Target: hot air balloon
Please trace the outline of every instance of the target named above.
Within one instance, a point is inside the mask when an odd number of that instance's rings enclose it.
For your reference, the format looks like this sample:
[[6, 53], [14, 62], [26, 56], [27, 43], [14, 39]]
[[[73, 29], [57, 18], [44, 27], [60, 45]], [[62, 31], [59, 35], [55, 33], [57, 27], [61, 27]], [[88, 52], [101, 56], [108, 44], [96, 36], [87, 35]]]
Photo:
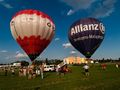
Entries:
[[94, 18], [83, 18], [85, 19], [81, 19], [77, 21], [72, 24], [68, 33], [68, 36], [69, 40], [73, 46], [87, 58], [90, 58], [96, 50], [100, 45], [104, 38], [105, 30], [105, 28], [103, 24], [98, 20]]
[[21, 47], [24, 50], [31, 60], [32, 61], [34, 61], [43, 51], [49, 44], [51, 41], [54, 35], [55, 26], [51, 18], [46, 14], [40, 11], [36, 10], [28, 9], [30, 10], [22, 10], [16, 13], [13, 17], [10, 23], [11, 32], [13, 37]]

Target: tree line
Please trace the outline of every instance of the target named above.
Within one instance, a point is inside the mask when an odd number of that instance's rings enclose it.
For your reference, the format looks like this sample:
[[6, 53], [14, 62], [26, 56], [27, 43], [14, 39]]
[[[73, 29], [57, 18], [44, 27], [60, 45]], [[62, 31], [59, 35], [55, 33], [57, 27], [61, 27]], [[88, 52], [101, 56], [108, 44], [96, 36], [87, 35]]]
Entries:
[[[47, 58], [43, 60], [35, 60], [34, 63], [35, 65], [39, 65], [43, 63], [46, 63], [48, 65], [52, 64], [57, 65], [61, 63], [62, 61], [63, 63], [63, 60], [57, 59], [49, 59]], [[95, 62], [104, 63], [120, 63], [120, 58], [119, 58], [115, 60], [116, 59], [110, 59], [112, 58], [108, 59], [103, 59], [105, 58], [101, 59], [98, 59], [94, 60]], [[21, 64], [21, 66], [27, 66], [31, 64], [29, 62], [24, 60], [19, 60], [21, 61], [16, 61], [9, 64], [18, 63], [20, 62]], [[5, 64], [0, 64], [1, 65], [7, 65]]]
[[120, 58], [116, 59], [111, 59], [113, 58], [108, 59], [102, 58], [104, 59], [98, 59], [94, 60], [95, 62], [104, 63], [116, 63], [120, 62]]
[[[39, 65], [43, 63], [46, 63], [48, 65], [52, 64], [57, 65], [62, 62], [63, 62], [63, 60], [57, 59], [50, 59], [50, 61], [47, 57], [45, 60], [36, 60], [33, 62], [35, 65]], [[22, 62], [22, 60], [20, 61], [13, 62], [11, 64], [15, 63], [19, 63], [20, 62], [21, 64], [21, 66], [27, 66], [31, 64], [27, 61], [23, 60]]]

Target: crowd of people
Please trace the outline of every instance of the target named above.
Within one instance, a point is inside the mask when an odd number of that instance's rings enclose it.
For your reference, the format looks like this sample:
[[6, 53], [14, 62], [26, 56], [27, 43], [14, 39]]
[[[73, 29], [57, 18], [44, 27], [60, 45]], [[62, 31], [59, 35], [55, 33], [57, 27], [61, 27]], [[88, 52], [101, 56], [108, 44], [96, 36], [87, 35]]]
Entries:
[[[8, 73], [11, 72], [11, 76], [19, 75], [17, 76], [22, 77], [26, 76], [29, 80], [37, 77], [40, 76], [42, 80], [44, 77], [44, 63], [43, 63], [39, 65], [34, 65], [26, 66], [22, 67], [22, 66], [18, 68], [14, 67], [6, 67], [2, 69], [4, 71], [4, 75], [7, 76], [8, 76]], [[72, 71], [67, 65], [67, 64], [61, 67], [60, 65], [57, 65], [55, 68], [55, 72], [56, 70], [57, 75], [59, 75], [63, 74], [64, 75], [69, 72], [73, 72]], [[88, 64], [84, 64], [83, 66], [84, 72], [84, 74], [87, 78], [89, 75], [89, 70], [90, 66]], [[102, 63], [101, 65], [100, 63], [101, 69], [106, 70], [107, 66], [105, 63]], [[120, 67], [120, 64], [115, 64], [115, 67], [118, 68]]]
[[44, 64], [39, 64], [41, 65], [36, 66], [38, 65], [23, 66], [19, 67], [13, 67], [15, 66], [11, 67], [4, 67], [0, 68], [0, 72], [5, 72], [3, 74], [6, 76], [10, 75], [13, 76], [17, 76], [22, 77], [27, 76], [28, 78], [29, 79], [36, 78], [34, 77], [41, 76], [42, 80], [44, 78], [43, 74], [44, 70]]
[[28, 76], [28, 79], [31, 79], [41, 75], [42, 80], [44, 78], [43, 74], [44, 70], [44, 64], [42, 64], [38, 66], [33, 65], [26, 67], [21, 67], [19, 70], [19, 74], [20, 78], [22, 76]]
[[[35, 64], [27, 66], [16, 67], [18, 68], [14, 67], [7, 67], [3, 68], [3, 71], [1, 72], [4, 72], [5, 77], [6, 75], [7, 77], [9, 73], [10, 76], [10, 72], [12, 76], [26, 77], [30, 80], [31, 79], [33, 79], [39, 76], [40, 76], [42, 80], [44, 78], [44, 74], [45, 70], [44, 72], [45, 64], [43, 63], [39, 65], [33, 65]], [[54, 71], [56, 71], [57, 75], [59, 75], [64, 74], [64, 76], [67, 72], [71, 72], [71, 71], [70, 67], [69, 69], [67, 65], [62, 66], [62, 67], [58, 65], [56, 66]]]

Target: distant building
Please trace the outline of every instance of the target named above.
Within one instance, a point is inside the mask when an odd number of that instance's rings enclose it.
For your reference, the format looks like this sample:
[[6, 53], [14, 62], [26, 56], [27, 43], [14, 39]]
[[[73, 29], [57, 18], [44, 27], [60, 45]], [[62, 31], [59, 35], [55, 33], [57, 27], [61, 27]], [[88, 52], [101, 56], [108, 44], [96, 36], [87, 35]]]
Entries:
[[78, 64], [87, 63], [89, 62], [85, 59], [87, 58], [83, 58], [71, 56], [70, 57], [64, 58], [63, 62], [67, 64]]

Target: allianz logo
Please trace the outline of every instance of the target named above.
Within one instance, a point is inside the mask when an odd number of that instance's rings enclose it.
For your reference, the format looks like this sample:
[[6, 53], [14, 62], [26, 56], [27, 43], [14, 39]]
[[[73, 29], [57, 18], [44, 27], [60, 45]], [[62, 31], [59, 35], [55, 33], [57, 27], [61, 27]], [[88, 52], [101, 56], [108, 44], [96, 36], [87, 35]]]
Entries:
[[87, 31], [100, 30], [100, 31], [103, 35], [105, 32], [105, 28], [102, 23], [98, 24], [89, 24], [85, 25], [87, 24], [82, 25], [84, 24], [77, 25], [71, 28], [71, 33], [70, 31], [71, 35], [71, 36], [78, 33]]

